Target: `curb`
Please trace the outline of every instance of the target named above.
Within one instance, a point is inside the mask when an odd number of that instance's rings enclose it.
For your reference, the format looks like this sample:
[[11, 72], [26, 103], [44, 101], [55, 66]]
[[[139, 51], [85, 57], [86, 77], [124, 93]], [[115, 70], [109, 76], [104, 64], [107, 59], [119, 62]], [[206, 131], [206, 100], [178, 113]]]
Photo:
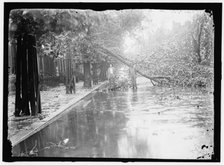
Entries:
[[28, 138], [34, 134], [47, 126], [55, 121], [59, 118], [65, 113], [72, 109], [75, 105], [86, 97], [94, 91], [107, 85], [107, 81], [105, 82], [101, 82], [103, 83], [95, 87], [89, 91], [84, 94], [77, 97], [71, 100], [69, 103], [65, 105], [55, 112], [54, 112], [49, 116], [40, 121], [32, 123], [31, 126], [32, 129], [27, 130], [23, 130], [19, 132], [8, 139], [12, 142], [11, 143], [12, 147], [16, 146], [18, 144]]

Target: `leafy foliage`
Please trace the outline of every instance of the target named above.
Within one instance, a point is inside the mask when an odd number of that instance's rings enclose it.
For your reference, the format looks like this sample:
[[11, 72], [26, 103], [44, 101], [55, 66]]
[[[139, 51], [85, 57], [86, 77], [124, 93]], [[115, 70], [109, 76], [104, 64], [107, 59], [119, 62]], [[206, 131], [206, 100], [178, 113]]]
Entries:
[[153, 51], [148, 55], [145, 56], [145, 58], [138, 59], [138, 68], [146, 71], [148, 75], [159, 76], [170, 76], [172, 84], [176, 85], [187, 86], [206, 86], [212, 87], [214, 74], [213, 68], [214, 48], [214, 34], [213, 21], [211, 16], [207, 13], [203, 12], [203, 13], [196, 15], [192, 21], [193, 22], [187, 22], [183, 25], [179, 24], [173, 24], [173, 30], [168, 33], [167, 34], [158, 30], [154, 35], [157, 36], [155, 42], [160, 43], [153, 47]]
[[[78, 10], [44, 9], [38, 10], [23, 9], [19, 10], [13, 10], [10, 14], [11, 24], [17, 24], [16, 35], [27, 33], [35, 34], [37, 37], [39, 52], [43, 54], [58, 58], [70, 58], [79, 63], [90, 61], [92, 63], [98, 63], [105, 60], [116, 63], [113, 59], [104, 54], [99, 51], [98, 46], [103, 47], [111, 51], [115, 54], [123, 55], [123, 42], [127, 34], [131, 34], [135, 37], [136, 33], [141, 30], [142, 22], [145, 18], [141, 10], [106, 11], [100, 12], [89, 10]], [[171, 78], [171, 82], [176, 85], [191, 86], [199, 85], [200, 86], [208, 85], [213, 83], [214, 36], [213, 20], [211, 14], [202, 12], [195, 15], [192, 21], [189, 21], [182, 25], [174, 22], [173, 29], [167, 32], [161, 27], [155, 31], [148, 34], [149, 43], [143, 41], [141, 37], [136, 39], [142, 51], [134, 59], [137, 64], [137, 68], [143, 71], [150, 76], [167, 76]]]
[[[19, 10], [15, 10], [11, 11], [10, 16], [12, 23], [16, 24], [18, 27], [16, 31], [16, 35], [27, 33], [31, 33], [37, 36], [38, 46], [40, 50], [40, 53], [58, 58], [68, 58], [72, 57], [76, 62], [83, 62], [90, 61], [94, 63], [104, 60], [109, 58], [97, 51], [97, 47], [94, 45], [99, 45], [103, 46], [107, 48], [111, 48], [119, 50], [122, 41], [122, 37], [125, 32], [133, 29], [140, 23], [142, 19], [141, 14], [135, 11], [121, 11], [117, 12], [111, 11], [97, 12], [89, 10], [71, 10], [49, 9], [37, 9], [33, 10], [29, 9], [23, 9]], [[110, 61], [114, 61], [111, 58]]]

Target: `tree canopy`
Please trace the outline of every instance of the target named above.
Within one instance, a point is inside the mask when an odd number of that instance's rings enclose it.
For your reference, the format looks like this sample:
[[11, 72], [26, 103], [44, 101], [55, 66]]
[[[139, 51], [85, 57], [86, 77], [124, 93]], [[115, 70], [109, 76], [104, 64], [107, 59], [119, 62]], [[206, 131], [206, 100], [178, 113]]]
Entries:
[[21, 9], [11, 11], [10, 16], [11, 23], [17, 25], [16, 35], [27, 33], [35, 34], [37, 38], [39, 48], [43, 54], [52, 56], [62, 58], [68, 57], [68, 55], [74, 59], [79, 62], [86, 61], [90, 61], [94, 62], [99, 60], [99, 56], [96, 45], [99, 45], [115, 51], [121, 52], [121, 45], [125, 32], [131, 31], [140, 24], [143, 17], [140, 12], [129, 10], [116, 12], [114, 11], [108, 11], [98, 12], [90, 10], [74, 10], [70, 9], [66, 10], [58, 9]]
[[[159, 26], [155, 21], [159, 21], [160, 18], [157, 18], [157, 11], [145, 10], [124, 10], [116, 11], [110, 10], [98, 12], [99, 11], [86, 10], [64, 9], [21, 9], [17, 10], [12, 10], [10, 14], [10, 26], [16, 25], [16, 29], [15, 36], [25, 33], [35, 34], [37, 41], [37, 46], [41, 54], [48, 55], [58, 58], [71, 58], [80, 63], [88, 61], [95, 63], [105, 59], [107, 57], [99, 51], [98, 46], [105, 48], [114, 53], [130, 59], [137, 64], [137, 68], [145, 71], [148, 75], [155, 76], [159, 75], [168, 76], [178, 81], [178, 84], [193, 84], [199, 82], [208, 83], [205, 81], [213, 82], [213, 75], [214, 41], [214, 29], [212, 15], [203, 11], [193, 12], [192, 17], [187, 21], [180, 23], [174, 20], [170, 29], [166, 29], [163, 21]], [[165, 18], [168, 12], [164, 11], [163, 16]], [[125, 54], [125, 48], [127, 51]]]

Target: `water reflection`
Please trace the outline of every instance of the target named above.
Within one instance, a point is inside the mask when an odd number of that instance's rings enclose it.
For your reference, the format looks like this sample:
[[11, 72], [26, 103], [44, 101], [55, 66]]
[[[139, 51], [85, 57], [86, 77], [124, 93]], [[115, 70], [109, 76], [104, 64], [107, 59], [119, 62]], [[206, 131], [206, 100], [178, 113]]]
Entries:
[[[202, 144], [213, 145], [213, 133], [206, 131], [213, 129], [213, 112], [211, 102], [205, 99], [193, 100], [196, 102], [204, 105], [204, 107], [198, 109], [187, 101], [182, 103], [182, 106], [168, 108], [168, 107], [155, 103], [165, 89], [145, 86], [140, 86], [136, 91], [131, 90], [127, 91], [116, 91], [110, 92], [100, 91], [95, 93], [84, 100], [69, 112], [53, 123], [13, 148], [13, 156], [20, 156], [18, 155], [27, 156], [62, 157], [99, 157], [142, 158], [150, 158], [195, 159], [203, 153], [200, 148]], [[28, 155], [35, 148], [36, 154]], [[62, 142], [67, 139], [69, 141], [65, 144]], [[161, 111], [161, 113], [153, 113], [156, 111]]]

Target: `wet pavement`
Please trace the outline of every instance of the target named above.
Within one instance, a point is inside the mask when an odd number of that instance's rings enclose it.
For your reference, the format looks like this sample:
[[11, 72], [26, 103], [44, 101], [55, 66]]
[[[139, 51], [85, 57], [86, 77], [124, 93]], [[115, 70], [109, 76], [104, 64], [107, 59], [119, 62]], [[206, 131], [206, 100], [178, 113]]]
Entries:
[[213, 95], [211, 94], [180, 90], [174, 91], [170, 88], [152, 87], [148, 80], [142, 80], [142, 78], [138, 78], [138, 89], [134, 91], [130, 89], [123, 91], [111, 91], [103, 90], [97, 91], [83, 100], [73, 109], [45, 128], [14, 147], [12, 151], [14, 156], [30, 156], [53, 157], [85, 157], [120, 158], [145, 158], [168, 159], [210, 159], [213, 152], [213, 99]]
[[8, 98], [8, 138], [11, 141], [13, 145], [26, 134], [32, 131], [49, 120], [49, 118], [53, 117], [62, 110], [63, 112], [64, 106], [66, 106], [71, 103], [75, 100], [79, 100], [83, 95], [83, 97], [95, 89], [100, 87], [107, 82], [100, 82], [99, 84], [93, 85], [92, 89], [87, 89], [83, 88], [83, 82], [78, 82], [80, 83], [76, 83], [76, 93], [74, 94], [66, 94], [65, 84], [61, 84], [58, 86], [50, 88], [44, 91], [40, 91], [41, 95], [41, 105], [42, 113], [37, 115], [38, 116], [32, 116], [16, 117], [14, 116], [15, 106], [15, 95], [13, 94], [9, 95]]

